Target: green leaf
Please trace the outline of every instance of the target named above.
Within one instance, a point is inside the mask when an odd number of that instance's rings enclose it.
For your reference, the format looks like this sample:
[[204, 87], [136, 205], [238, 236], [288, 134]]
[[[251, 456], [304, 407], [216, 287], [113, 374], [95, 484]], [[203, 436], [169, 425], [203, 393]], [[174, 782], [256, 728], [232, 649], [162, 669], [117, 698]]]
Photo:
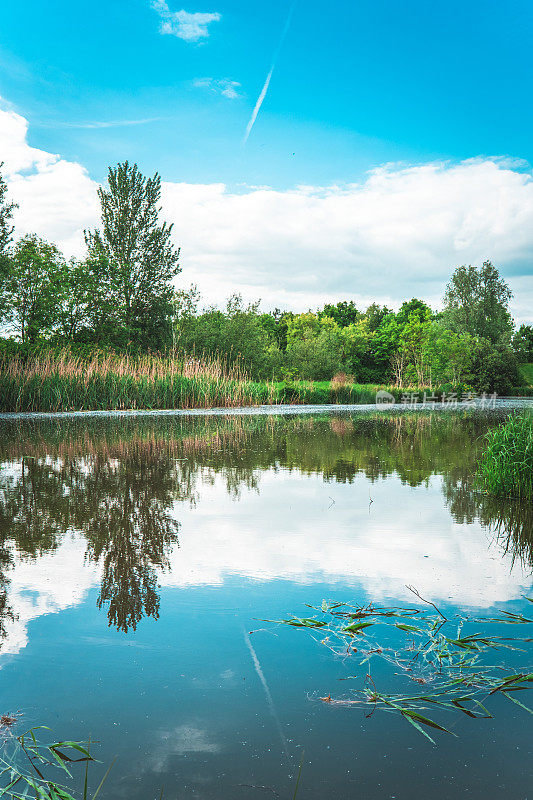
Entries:
[[533, 710], [528, 707], [524, 704], [519, 701], [514, 697], [510, 696], [507, 692], [508, 691], [503, 691], [502, 694], [503, 694], [510, 700], [531, 714], [533, 714]]
[[396, 622], [395, 627], [401, 630], [411, 632], [415, 632], [420, 633], [420, 628], [402, 623], [397, 623]]
[[412, 718], [423, 724], [446, 733], [457, 736], [444, 727], [426, 717], [411, 710], [405, 710], [401, 712], [411, 718]]
[[342, 632], [355, 633], [361, 630], [374, 624], [374, 622], [368, 621], [361, 622], [355, 622], [343, 628], [342, 627]]

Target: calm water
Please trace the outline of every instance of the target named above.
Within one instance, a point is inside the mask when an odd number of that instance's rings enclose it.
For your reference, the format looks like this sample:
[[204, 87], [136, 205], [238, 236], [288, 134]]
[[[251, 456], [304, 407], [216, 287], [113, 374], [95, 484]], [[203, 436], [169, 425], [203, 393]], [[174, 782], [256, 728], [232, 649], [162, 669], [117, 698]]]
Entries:
[[[350, 697], [350, 683], [338, 680], [356, 672], [363, 681], [364, 669], [338, 659], [304, 632], [260, 621], [310, 613], [305, 603], [318, 604], [324, 599], [413, 605], [408, 583], [450, 615], [459, 612], [485, 616], [497, 609], [524, 610], [531, 587], [533, 507], [488, 499], [471, 485], [473, 463], [484, 432], [507, 412], [398, 413], [394, 412], [339, 412], [287, 415], [106, 417], [0, 420], [1, 647], [0, 713], [22, 711], [22, 726], [49, 724], [56, 738], [98, 738], [98, 756], [105, 765], [118, 756], [102, 797], [147, 800], [154, 798], [187, 799], [292, 798], [301, 754], [305, 750], [298, 800], [500, 798], [531, 800], [531, 715], [496, 695], [491, 706], [493, 720], [451, 719], [456, 738], [438, 734], [435, 747], [401, 719], [377, 712], [368, 720], [360, 710], [320, 703], [319, 696]], [[501, 656], [511, 665], [528, 655]]]

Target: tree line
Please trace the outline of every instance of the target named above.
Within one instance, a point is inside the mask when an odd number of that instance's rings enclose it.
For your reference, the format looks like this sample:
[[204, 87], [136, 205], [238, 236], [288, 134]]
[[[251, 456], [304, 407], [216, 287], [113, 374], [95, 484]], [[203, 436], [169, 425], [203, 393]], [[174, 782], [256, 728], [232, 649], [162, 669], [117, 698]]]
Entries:
[[[260, 312], [259, 303], [245, 304], [237, 293], [231, 296], [225, 308], [203, 307], [196, 287], [177, 289], [180, 250], [172, 243], [172, 226], [160, 220], [161, 177], [157, 173], [149, 179], [127, 161], [109, 168], [107, 186], [98, 190], [101, 212], [100, 228], [85, 231], [86, 257], [66, 259], [57, 247], [32, 233], [15, 240], [12, 219], [15, 206], [8, 196], [6, 185], [0, 174], [0, 318], [7, 340], [21, 343], [22, 348], [66, 345], [83, 350], [102, 348], [137, 352], [179, 350], [219, 356], [230, 362], [240, 360], [254, 379], [291, 379], [328, 380], [338, 373], [345, 373], [360, 383], [389, 383], [426, 386], [463, 383], [481, 391], [506, 391], [520, 382], [518, 363], [533, 361], [533, 327], [523, 324], [517, 332], [508, 309], [512, 293], [492, 262], [456, 268], [445, 291], [442, 311], [435, 312], [419, 299], [406, 300], [397, 312], [375, 303], [363, 310], [348, 300], [303, 313], [284, 311]], [[21, 346], [3, 342], [4, 347], [21, 350]]]

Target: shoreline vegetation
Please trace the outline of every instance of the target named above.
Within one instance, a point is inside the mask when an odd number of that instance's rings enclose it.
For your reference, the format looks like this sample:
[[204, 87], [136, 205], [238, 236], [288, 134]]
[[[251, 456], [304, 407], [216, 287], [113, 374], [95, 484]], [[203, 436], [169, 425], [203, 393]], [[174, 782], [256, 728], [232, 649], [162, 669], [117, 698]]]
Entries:
[[486, 437], [486, 444], [479, 463], [479, 473], [483, 487], [490, 494], [500, 497], [509, 497], [533, 502], [533, 416], [529, 414], [513, 414], [501, 426], [489, 431]]
[[[329, 381], [292, 380], [278, 381], [253, 381], [239, 363], [228, 364], [216, 356], [186, 356], [182, 354], [136, 356], [95, 351], [90, 355], [80, 356], [66, 348], [60, 350], [46, 349], [26, 357], [14, 356], [0, 358], [0, 412], [60, 412], [64, 411], [182, 409], [290, 404], [375, 404], [377, 391], [388, 392], [398, 403], [409, 397], [410, 403], [422, 402], [425, 395], [432, 403], [446, 398], [459, 400], [472, 396], [471, 388], [463, 385], [427, 386], [398, 386], [356, 383], [350, 375], [338, 374]], [[519, 388], [521, 396], [533, 395], [533, 390]]]
[[85, 254], [80, 258], [67, 258], [56, 245], [31, 232], [15, 240], [14, 205], [7, 195], [7, 186], [0, 173], [0, 412], [33, 412], [215, 408], [283, 404], [374, 404], [379, 389], [389, 394], [389, 402], [432, 402], [492, 396], [533, 396], [533, 325], [523, 324], [517, 329], [508, 307], [513, 294], [493, 262], [455, 267], [437, 311], [420, 298], [405, 299], [396, 311], [374, 301], [363, 310], [350, 298], [302, 312], [289, 309], [260, 310], [260, 300], [246, 303], [235, 289], [224, 306], [206, 305], [194, 283], [188, 290], [177, 281], [182, 269], [171, 223], [161, 220], [161, 175], [144, 176], [136, 165], [124, 160], [108, 170], [107, 184], [97, 190], [102, 226], [85, 232]]

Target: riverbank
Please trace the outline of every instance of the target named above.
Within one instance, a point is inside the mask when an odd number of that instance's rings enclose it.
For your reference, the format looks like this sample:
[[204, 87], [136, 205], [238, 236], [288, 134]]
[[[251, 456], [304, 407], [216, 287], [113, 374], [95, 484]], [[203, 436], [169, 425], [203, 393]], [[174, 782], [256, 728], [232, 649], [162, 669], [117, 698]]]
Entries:
[[[0, 413], [39, 413], [85, 411], [161, 410], [252, 407], [264, 405], [356, 405], [393, 402], [406, 404], [446, 402], [479, 398], [465, 386], [421, 387], [398, 387], [340, 381], [302, 381], [258, 382], [249, 380], [240, 368], [228, 367], [217, 359], [165, 357], [150, 355], [133, 358], [127, 355], [97, 354], [89, 358], [77, 357], [67, 350], [58, 354], [50, 352], [24, 359], [13, 358], [0, 361]], [[517, 396], [533, 396], [533, 389], [513, 390]]]

